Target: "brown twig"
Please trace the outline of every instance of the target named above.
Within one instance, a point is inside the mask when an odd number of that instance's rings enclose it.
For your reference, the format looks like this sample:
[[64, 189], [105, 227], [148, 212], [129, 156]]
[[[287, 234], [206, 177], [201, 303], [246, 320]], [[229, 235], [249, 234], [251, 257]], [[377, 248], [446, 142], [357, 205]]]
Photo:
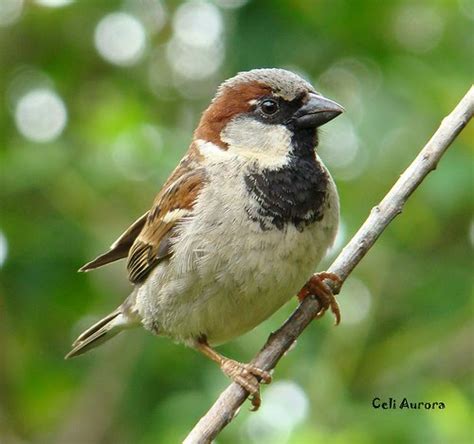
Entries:
[[[365, 222], [328, 269], [328, 271], [336, 274], [344, 281], [374, 244], [383, 231], [396, 216], [400, 214], [406, 201], [427, 175], [436, 168], [438, 162], [446, 150], [472, 117], [474, 112], [474, 88], [472, 86], [453, 111], [443, 119], [440, 126], [433, 136], [379, 204], [373, 208], [369, 216]], [[320, 308], [318, 302], [311, 298], [306, 298], [281, 328], [271, 334], [264, 346], [251, 362], [265, 370], [272, 370], [281, 358], [318, 312]], [[248, 395], [246, 391], [236, 383], [231, 383], [206, 414], [199, 421], [184, 441], [185, 444], [198, 444], [211, 442], [226, 425], [231, 422]]]

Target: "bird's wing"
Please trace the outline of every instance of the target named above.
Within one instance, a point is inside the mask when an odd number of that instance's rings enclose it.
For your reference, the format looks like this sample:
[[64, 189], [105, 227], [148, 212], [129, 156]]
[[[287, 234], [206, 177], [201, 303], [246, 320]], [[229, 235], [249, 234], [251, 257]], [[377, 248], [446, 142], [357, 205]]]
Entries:
[[111, 245], [110, 250], [81, 267], [78, 271], [88, 271], [129, 256], [127, 266], [129, 273], [129, 277], [132, 282], [140, 282], [159, 261], [169, 255], [170, 241], [174, 225], [188, 214], [192, 208], [205, 179], [205, 173], [203, 168], [199, 166], [200, 155], [193, 143], [187, 154], [172, 173], [155, 199], [151, 209], [137, 220]]
[[206, 179], [205, 168], [181, 168], [182, 174], [179, 169], [173, 174], [167, 184], [158, 195], [147, 217], [144, 225], [130, 249], [127, 264], [129, 279], [132, 283], [138, 283], [144, 280], [150, 272], [158, 263], [172, 254], [172, 239], [175, 234], [175, 228], [179, 222], [190, 216], [199, 193]]
[[82, 272], [89, 271], [120, 259], [127, 257], [130, 249], [138, 235], [145, 225], [149, 212], [147, 212], [134, 222], [111, 246], [109, 251], [99, 256], [93, 260], [87, 263], [78, 270]]

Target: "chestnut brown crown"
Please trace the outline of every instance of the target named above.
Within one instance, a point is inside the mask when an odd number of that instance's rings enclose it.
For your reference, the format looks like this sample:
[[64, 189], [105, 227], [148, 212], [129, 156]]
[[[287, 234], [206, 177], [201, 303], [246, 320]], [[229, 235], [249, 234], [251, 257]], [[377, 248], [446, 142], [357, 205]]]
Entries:
[[[259, 106], [263, 111], [264, 122], [270, 124], [286, 124], [290, 122], [295, 123], [295, 119], [291, 120], [300, 109], [299, 118], [305, 114], [305, 118], [301, 120], [306, 128], [308, 125], [318, 126], [330, 120], [340, 114], [344, 110], [341, 106], [317, 93], [311, 84], [296, 74], [283, 69], [273, 68], [269, 69], [256, 69], [238, 74], [222, 83], [219, 87], [215, 97], [203, 114], [194, 135], [196, 139], [201, 139], [215, 144], [223, 149], [227, 149], [227, 145], [221, 139], [222, 130], [231, 120], [240, 115], [253, 113]], [[272, 119], [272, 105], [277, 107], [285, 109]], [[313, 118], [319, 112], [318, 119]], [[256, 114], [254, 118], [260, 118]]]

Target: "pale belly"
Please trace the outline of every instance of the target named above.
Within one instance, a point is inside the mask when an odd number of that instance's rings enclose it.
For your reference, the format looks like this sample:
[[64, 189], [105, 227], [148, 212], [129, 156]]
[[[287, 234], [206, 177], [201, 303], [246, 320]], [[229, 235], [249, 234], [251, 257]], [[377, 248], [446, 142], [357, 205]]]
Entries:
[[[240, 202], [229, 201], [219, 212], [209, 209], [208, 213], [214, 220], [204, 218], [187, 221], [182, 227], [180, 240], [170, 261], [157, 266], [144, 284], [137, 289], [136, 306], [145, 327], [159, 334], [168, 336], [180, 342], [191, 343], [200, 336], [205, 336], [211, 344], [223, 343], [256, 327], [295, 295], [311, 275], [333, 241], [337, 229], [339, 209], [337, 196], [333, 182], [324, 218], [300, 231], [290, 224], [282, 230], [261, 231], [258, 223], [249, 220]], [[212, 195], [206, 202], [212, 201]]]
[[159, 266], [151, 277], [148, 285], [142, 287], [142, 300], [144, 309], [140, 310], [146, 326], [151, 322], [156, 332], [183, 342], [205, 335], [211, 344], [223, 343], [252, 329], [266, 319], [296, 294], [315, 270], [328, 242], [325, 238], [322, 243], [323, 232], [317, 229], [309, 229], [300, 234], [291, 226], [286, 233], [268, 233], [268, 239], [260, 241], [257, 246], [247, 239], [237, 241], [227, 239], [227, 245], [219, 245], [220, 251], [208, 256], [203, 256], [197, 268], [172, 277], [170, 271], [172, 264]]

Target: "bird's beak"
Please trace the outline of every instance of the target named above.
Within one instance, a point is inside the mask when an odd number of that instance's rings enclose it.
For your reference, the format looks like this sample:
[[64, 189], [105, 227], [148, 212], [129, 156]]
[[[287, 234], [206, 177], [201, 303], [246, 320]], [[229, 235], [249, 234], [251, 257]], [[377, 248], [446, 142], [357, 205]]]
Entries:
[[313, 128], [321, 126], [330, 121], [339, 115], [344, 111], [343, 107], [337, 103], [320, 95], [309, 93], [309, 100], [295, 113], [293, 117], [295, 120], [295, 125], [300, 128]]

